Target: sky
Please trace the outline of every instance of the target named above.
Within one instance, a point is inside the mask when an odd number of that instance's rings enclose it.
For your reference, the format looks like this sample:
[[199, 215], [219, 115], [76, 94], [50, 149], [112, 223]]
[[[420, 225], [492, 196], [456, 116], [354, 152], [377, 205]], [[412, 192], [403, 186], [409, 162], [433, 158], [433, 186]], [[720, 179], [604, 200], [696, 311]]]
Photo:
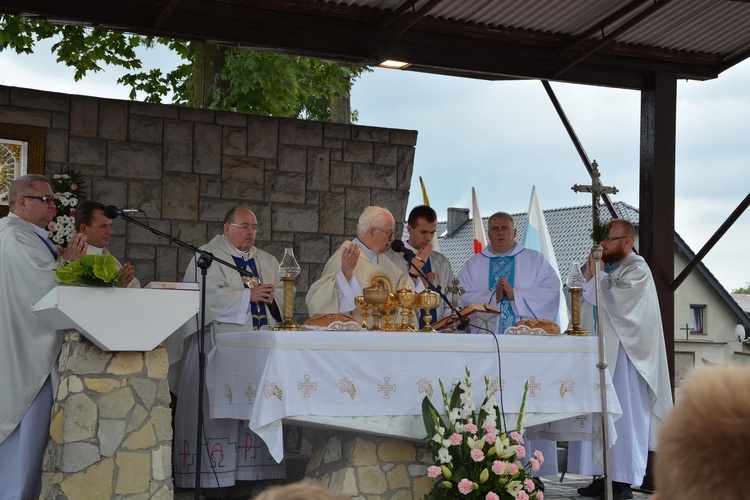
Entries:
[[[471, 188], [475, 187], [481, 215], [488, 216], [497, 211], [525, 212], [528, 208], [531, 189], [534, 184], [543, 210], [590, 204], [590, 195], [571, 191], [574, 184], [590, 184], [590, 178], [539, 80], [490, 82], [395, 70], [376, 69], [357, 80], [352, 90], [352, 107], [360, 112], [358, 124], [419, 131], [409, 205], [409, 209], [422, 203], [419, 175], [424, 179], [430, 201], [440, 220], [446, 220], [448, 207], [471, 208]], [[750, 59], [722, 73], [718, 79], [704, 82], [678, 81], [677, 114], [675, 228], [696, 254], [750, 191]], [[553, 89], [590, 159], [598, 161], [602, 182], [619, 190], [611, 199], [638, 207], [640, 92], [552, 82]], [[18, 55], [8, 51], [0, 52], [0, 84], [4, 85], [127, 100], [129, 90], [115, 83], [123, 71], [112, 67], [75, 83], [72, 70], [56, 63], [49, 51], [51, 43], [42, 43], [33, 55]], [[703, 260], [705, 264], [729, 292], [750, 282], [750, 213], [748, 209]], [[159, 67], [169, 70], [177, 64], [177, 58], [162, 49], [141, 52], [146, 68]]]

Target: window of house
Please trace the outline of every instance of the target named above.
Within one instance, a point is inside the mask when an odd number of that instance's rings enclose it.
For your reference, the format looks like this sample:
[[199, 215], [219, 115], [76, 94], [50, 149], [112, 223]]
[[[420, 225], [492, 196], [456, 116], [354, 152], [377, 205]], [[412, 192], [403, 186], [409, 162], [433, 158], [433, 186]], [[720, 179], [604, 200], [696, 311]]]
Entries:
[[690, 311], [689, 326], [691, 330], [690, 333], [693, 334], [705, 334], [705, 325], [704, 321], [705, 317], [705, 305], [690, 305]]

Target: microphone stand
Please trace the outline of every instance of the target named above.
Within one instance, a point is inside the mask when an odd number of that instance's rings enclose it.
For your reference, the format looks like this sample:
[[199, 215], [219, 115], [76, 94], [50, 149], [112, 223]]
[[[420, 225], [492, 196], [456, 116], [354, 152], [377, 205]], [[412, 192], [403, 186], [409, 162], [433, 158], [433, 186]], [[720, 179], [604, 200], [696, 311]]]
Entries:
[[205, 251], [132, 218], [127, 214], [119, 214], [126, 222], [134, 224], [147, 230], [158, 236], [162, 237], [179, 246], [186, 248], [199, 255], [196, 259], [196, 264], [201, 270], [201, 282], [200, 297], [201, 307], [200, 332], [198, 337], [199, 359], [198, 404], [197, 435], [196, 475], [194, 493], [195, 500], [200, 500], [201, 485], [200, 487], [202, 457], [203, 423], [204, 419], [203, 410], [203, 399], [205, 384], [206, 361], [205, 342], [206, 323], [205, 319], [206, 303], [206, 278], [208, 269], [214, 261], [237, 271], [243, 276], [254, 277], [252, 273], [216, 257], [212, 253]]
[[[452, 312], [458, 319], [458, 329], [462, 331], [468, 326], [469, 320], [468, 318], [460, 314], [460, 312], [456, 309], [452, 303], [443, 293], [440, 286], [435, 286], [429, 279], [422, 269], [412, 265], [412, 261], [415, 256], [414, 254], [408, 254], [404, 252], [402, 255], [404, 259], [409, 265], [409, 270], [407, 273], [413, 268], [421, 278], [423, 278], [427, 284], [427, 288], [432, 291], [437, 293], [441, 298], [450, 308]], [[455, 324], [456, 320], [452, 320], [452, 324]], [[405, 247], [404, 250], [408, 250]]]

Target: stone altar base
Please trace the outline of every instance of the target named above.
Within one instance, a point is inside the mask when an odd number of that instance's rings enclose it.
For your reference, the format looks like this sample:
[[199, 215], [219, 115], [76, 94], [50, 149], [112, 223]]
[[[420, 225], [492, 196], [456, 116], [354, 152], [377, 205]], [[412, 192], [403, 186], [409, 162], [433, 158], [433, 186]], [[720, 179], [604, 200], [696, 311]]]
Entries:
[[427, 476], [427, 469], [432, 463], [429, 449], [422, 443], [359, 433], [325, 431], [316, 441], [306, 472], [306, 476], [320, 481], [331, 489], [361, 500], [401, 500], [422, 499], [432, 488], [435, 481]]
[[59, 360], [60, 382], [53, 407], [49, 441], [43, 461], [42, 499], [172, 498], [171, 447], [172, 437], [170, 401], [167, 378], [168, 364], [166, 349], [161, 347], [149, 352], [103, 352], [73, 330], [67, 330]]

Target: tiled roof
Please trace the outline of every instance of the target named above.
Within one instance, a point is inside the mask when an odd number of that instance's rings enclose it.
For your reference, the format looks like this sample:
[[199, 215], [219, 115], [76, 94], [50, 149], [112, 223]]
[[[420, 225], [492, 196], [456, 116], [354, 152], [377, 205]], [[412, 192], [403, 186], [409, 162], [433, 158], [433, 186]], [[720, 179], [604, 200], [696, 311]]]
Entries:
[[[543, 210], [550, 234], [561, 277], [566, 277], [573, 262], [584, 260], [588, 254], [592, 245], [591, 237], [592, 219], [591, 205]], [[473, 253], [473, 228], [471, 219], [451, 235], [439, 237], [440, 252], [446, 255], [454, 271], [458, 272]], [[639, 221], [638, 209], [623, 202], [615, 202], [614, 206], [621, 219], [627, 219], [637, 226]], [[514, 213], [513, 215], [517, 232], [516, 242], [523, 243], [527, 213]], [[611, 219], [606, 207], [602, 206], [600, 210], [600, 218], [603, 223]], [[447, 229], [447, 222], [438, 222], [437, 234], [443, 235]], [[489, 217], [482, 217], [482, 222], [486, 234]]]
[[731, 297], [738, 303], [742, 310], [750, 314], [750, 295], [746, 294], [731, 294]]

